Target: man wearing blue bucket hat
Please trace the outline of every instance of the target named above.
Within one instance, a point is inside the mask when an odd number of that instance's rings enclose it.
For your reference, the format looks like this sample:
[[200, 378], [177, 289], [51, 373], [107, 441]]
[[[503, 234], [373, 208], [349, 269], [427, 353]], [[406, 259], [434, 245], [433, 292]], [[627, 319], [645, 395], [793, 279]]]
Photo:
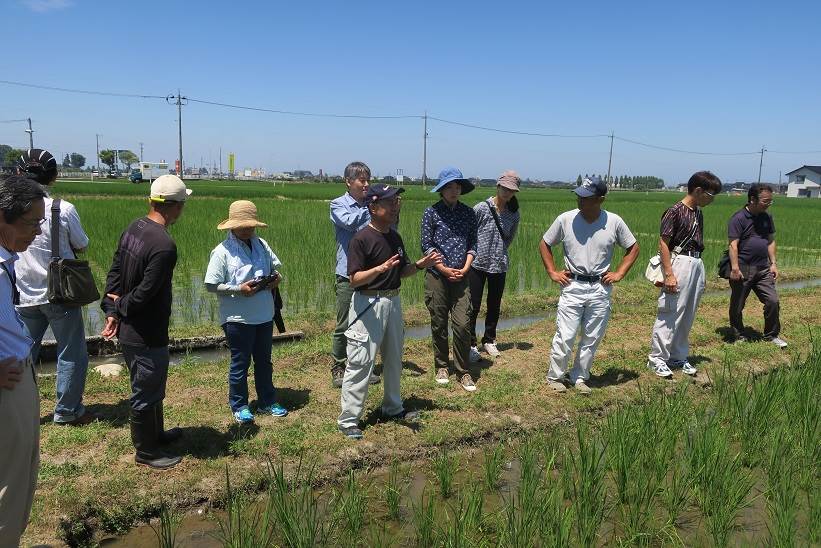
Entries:
[[[592, 391], [587, 385], [594, 356], [598, 345], [604, 336], [610, 314], [610, 298], [613, 284], [623, 279], [638, 257], [639, 249], [636, 239], [620, 216], [604, 210], [601, 206], [608, 190], [606, 184], [597, 177], [587, 178], [575, 190], [578, 208], [559, 215], [544, 235], [540, 245], [542, 260], [550, 278], [561, 286], [556, 316], [557, 329], [553, 339], [547, 381], [549, 387], [556, 392], [565, 392], [568, 381], [580, 394], [588, 394]], [[560, 243], [563, 249], [565, 269], [557, 270], [551, 247]], [[609, 271], [616, 243], [627, 251], [616, 270]], [[581, 335], [573, 366], [568, 375], [567, 367], [578, 331]]]
[[461, 171], [452, 166], [441, 170], [438, 182], [431, 192], [440, 194], [441, 200], [424, 210], [421, 227], [421, 245], [424, 256], [436, 250], [442, 257], [442, 262], [428, 268], [425, 277], [425, 302], [431, 316], [431, 326], [437, 384], [449, 384], [449, 358], [448, 319], [450, 318], [453, 334], [454, 364], [461, 386], [468, 392], [476, 391], [476, 386], [468, 369], [471, 334], [471, 303], [468, 272], [476, 255], [478, 222], [474, 210], [459, 201], [459, 197], [472, 191], [475, 186], [462, 175]]

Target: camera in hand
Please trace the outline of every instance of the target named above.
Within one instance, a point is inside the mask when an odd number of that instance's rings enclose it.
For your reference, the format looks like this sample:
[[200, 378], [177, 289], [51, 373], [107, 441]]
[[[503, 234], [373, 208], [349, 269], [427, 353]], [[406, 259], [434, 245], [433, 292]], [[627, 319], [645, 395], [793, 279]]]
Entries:
[[280, 275], [276, 270], [267, 276], [258, 276], [250, 281], [251, 286], [259, 290], [266, 289], [278, 279]]

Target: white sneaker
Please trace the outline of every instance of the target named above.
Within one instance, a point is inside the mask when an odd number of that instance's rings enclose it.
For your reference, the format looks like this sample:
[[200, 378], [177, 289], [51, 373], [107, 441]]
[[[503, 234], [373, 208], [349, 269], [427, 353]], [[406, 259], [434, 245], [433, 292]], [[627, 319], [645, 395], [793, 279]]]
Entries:
[[686, 361], [681, 365], [682, 371], [683, 373], [690, 376], [695, 376], [698, 372], [696, 368], [687, 361]]
[[578, 379], [575, 384], [574, 387], [577, 392], [583, 395], [588, 395], [592, 393], [592, 389], [587, 385], [583, 379]]
[[788, 344], [785, 340], [784, 340], [778, 337], [774, 337], [768, 341], [777, 346], [781, 349], [787, 348]]
[[476, 346], [472, 346], [470, 350], [469, 357], [469, 361], [472, 363], [476, 363], [481, 361], [481, 356], [477, 347]]
[[497, 347], [495, 342], [491, 342], [489, 343], [484, 343], [483, 346], [488, 355], [495, 359], [497, 357], [501, 354]]
[[672, 378], [673, 374], [669, 367], [665, 363], [657, 364], [653, 363], [652, 361], [648, 361], [648, 367], [654, 371], [657, 376], [664, 378]]

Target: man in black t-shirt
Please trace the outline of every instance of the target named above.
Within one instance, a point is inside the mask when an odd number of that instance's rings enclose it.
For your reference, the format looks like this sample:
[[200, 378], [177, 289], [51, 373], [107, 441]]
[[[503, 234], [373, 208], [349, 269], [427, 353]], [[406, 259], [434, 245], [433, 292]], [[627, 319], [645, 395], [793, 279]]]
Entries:
[[728, 224], [729, 253], [731, 269], [730, 275], [731, 297], [729, 311], [730, 324], [737, 341], [744, 341], [743, 309], [751, 289], [764, 305], [764, 337], [780, 348], [785, 348], [788, 343], [779, 337], [780, 328], [779, 313], [779, 300], [775, 285], [778, 275], [776, 260], [775, 228], [772, 216], [766, 211], [772, 203], [773, 195], [772, 188], [765, 184], [753, 184], [748, 192], [748, 202], [745, 207], [734, 214]]
[[182, 431], [178, 428], [164, 431], [162, 402], [164, 398], [169, 364], [168, 340], [168, 328], [172, 302], [172, 276], [177, 258], [177, 248], [166, 229], [181, 217], [185, 201], [191, 192], [177, 176], [163, 175], [151, 184], [150, 211], [146, 216], [132, 222], [121, 236], [107, 279], [105, 295], [100, 304], [106, 315], [106, 323], [101, 335], [106, 338], [118, 337], [130, 374], [132, 393], [130, 399], [130, 424], [132, 441], [136, 450], [135, 461], [139, 464], [159, 469], [169, 468], [181, 462], [181, 457], [166, 455], [159, 446], [181, 437]]
[[347, 340], [347, 365], [343, 379], [341, 399], [341, 413], [337, 422], [340, 431], [350, 439], [360, 439], [363, 434], [358, 424], [363, 412], [370, 378], [378, 350], [382, 356], [384, 392], [382, 415], [388, 419], [409, 421], [417, 418], [417, 414], [404, 410], [400, 393], [400, 380], [404, 339], [404, 327], [399, 293], [402, 279], [441, 262], [440, 254], [434, 251], [414, 263], [409, 263], [401, 236], [392, 227], [398, 223], [402, 188], [381, 184], [369, 186], [366, 197], [371, 216], [369, 224], [354, 235], [349, 244], [347, 261], [350, 284], [355, 290], [350, 306], [348, 328], [345, 332]]

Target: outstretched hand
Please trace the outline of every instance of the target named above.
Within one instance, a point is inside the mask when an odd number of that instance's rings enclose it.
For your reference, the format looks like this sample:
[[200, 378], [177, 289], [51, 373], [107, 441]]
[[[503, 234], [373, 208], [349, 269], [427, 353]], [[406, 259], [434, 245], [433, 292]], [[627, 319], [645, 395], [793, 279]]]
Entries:
[[377, 267], [379, 272], [382, 273], [388, 272], [391, 269], [398, 265], [400, 260], [398, 254], [396, 254]]
[[432, 251], [420, 259], [416, 264], [418, 269], [425, 269], [442, 263], [442, 255], [436, 251]]

